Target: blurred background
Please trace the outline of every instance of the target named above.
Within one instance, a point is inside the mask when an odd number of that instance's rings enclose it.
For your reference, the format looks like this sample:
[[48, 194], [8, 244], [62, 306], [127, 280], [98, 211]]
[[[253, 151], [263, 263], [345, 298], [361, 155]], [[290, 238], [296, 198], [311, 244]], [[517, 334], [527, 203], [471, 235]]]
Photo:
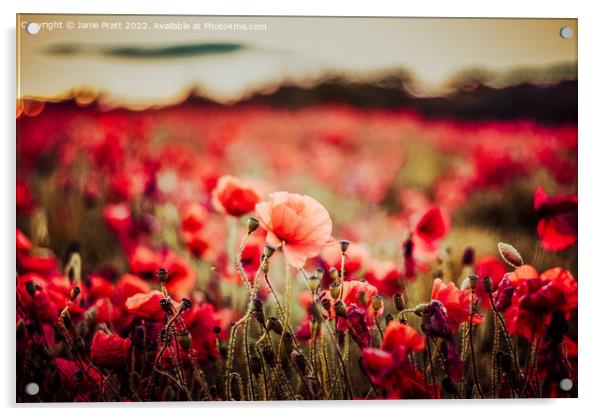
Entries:
[[[510, 241], [541, 266], [561, 265], [576, 269], [576, 248], [539, 256], [532, 194], [539, 185], [551, 194], [576, 194], [577, 142], [577, 21], [568, 19], [480, 19], [148, 16], [18, 15], [18, 135], [18, 225], [30, 235], [40, 220], [48, 224], [48, 246], [57, 253], [67, 252], [75, 241], [81, 244], [85, 264], [92, 268], [109, 265], [126, 269], [126, 259], [107, 225], [106, 206], [125, 203], [137, 217], [148, 215], [149, 224], [141, 236], [148, 245], [168, 244], [185, 251], [175, 228], [180, 208], [191, 201], [200, 203], [214, 214], [216, 225], [208, 230], [205, 260], [215, 265], [224, 231], [211, 207], [210, 195], [219, 176], [230, 174], [253, 182], [264, 194], [279, 190], [309, 194], [326, 206], [335, 222], [335, 236], [365, 244], [376, 259], [399, 260], [401, 243], [410, 233], [415, 214], [433, 204], [443, 209], [453, 225], [444, 245], [457, 257], [468, 246], [475, 246], [478, 254], [494, 253], [497, 241]], [[570, 39], [559, 36], [563, 26], [573, 30]], [[36, 34], [26, 33], [30, 23], [38, 24]], [[433, 258], [425, 247], [425, 262]]]

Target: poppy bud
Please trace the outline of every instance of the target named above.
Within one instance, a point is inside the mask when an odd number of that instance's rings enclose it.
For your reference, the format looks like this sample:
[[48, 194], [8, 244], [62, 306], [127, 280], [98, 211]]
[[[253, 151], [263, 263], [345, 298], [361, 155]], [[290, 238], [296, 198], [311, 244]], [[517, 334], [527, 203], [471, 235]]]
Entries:
[[256, 320], [263, 326], [265, 326], [265, 316], [264, 314], [262, 302], [258, 299], [254, 299], [253, 302], [253, 314]]
[[317, 275], [313, 275], [309, 277], [308, 281], [308, 285], [311, 291], [314, 292], [320, 287], [321, 279]]
[[268, 244], [265, 244], [263, 253], [266, 259], [268, 259], [274, 254], [275, 250], [276, 249]]
[[325, 271], [323, 268], [319, 267], [315, 269], [315, 273], [314, 274], [320, 279], [322, 279], [323, 276]]
[[262, 369], [261, 360], [257, 355], [252, 355], [249, 362], [249, 365], [251, 373], [255, 375], [259, 375], [260, 374]]
[[375, 312], [378, 312], [383, 306], [383, 300], [381, 296], [379, 295], [375, 295], [377, 296], [373, 296], [371, 300], [372, 307]]
[[511, 245], [506, 243], [500, 242], [498, 245], [498, 250], [500, 254], [504, 261], [515, 268], [519, 267], [523, 265], [523, 260], [518, 250]]
[[162, 268], [158, 270], [157, 275], [158, 279], [160, 283], [165, 284], [167, 281], [168, 277], [168, 273], [166, 269]]
[[384, 325], [388, 326], [388, 324], [394, 320], [393, 316], [389, 313], [388, 312], [385, 316], [385, 322], [386, 324]]
[[186, 331], [179, 334], [178, 334], [177, 338], [178, 342], [182, 348], [186, 351], [190, 349], [191, 343], [191, 338], [190, 333]]
[[338, 281], [339, 277], [339, 274], [337, 269], [333, 267], [331, 267], [328, 272], [329, 272], [329, 277], [334, 281]]
[[297, 351], [292, 351], [291, 355], [291, 359], [293, 362], [297, 367], [301, 373], [301, 374], [305, 374], [307, 369], [307, 363], [303, 355]]
[[347, 250], [350, 244], [351, 243], [347, 240], [340, 240], [340, 246], [342, 253], [345, 253]]
[[427, 304], [418, 304], [414, 309], [414, 313], [419, 316], [427, 315], [426, 314], [428, 306]]
[[272, 348], [269, 344], [264, 344], [261, 350], [261, 353], [265, 361], [268, 365], [268, 366], [273, 367], [276, 365], [276, 359], [275, 354]]
[[293, 352], [294, 348], [294, 342], [292, 334], [288, 331], [286, 331], [282, 336], [283, 338], [284, 348], [287, 354], [289, 355]]
[[249, 234], [253, 233], [255, 231], [259, 228], [259, 222], [256, 218], [250, 217], [247, 222], [247, 230]]
[[185, 298], [183, 298], [181, 302], [180, 309], [182, 312], [192, 307], [192, 303], [189, 299]]
[[279, 335], [282, 335], [283, 329], [281, 322], [275, 317], [270, 317], [267, 322], [266, 328], [268, 331], [272, 331]]
[[334, 282], [330, 284], [329, 289], [330, 294], [333, 299], [338, 299], [341, 293], [341, 289], [340, 284], [336, 281], [334, 281]]
[[27, 281], [25, 284], [26, 290], [28, 294], [32, 297], [34, 296], [36, 289], [35, 285], [33, 281]]
[[472, 274], [468, 276], [469, 281], [469, 285], [472, 290], [476, 289], [479, 277], [477, 275], [473, 274]]
[[475, 254], [474, 250], [472, 247], [468, 247], [464, 250], [462, 258], [462, 265], [465, 266], [473, 265], [474, 264], [474, 260]]
[[486, 293], [488, 294], [492, 293], [493, 290], [491, 277], [485, 277], [482, 279], [482, 283]]
[[398, 311], [402, 311], [405, 307], [403, 296], [399, 293], [395, 293], [392, 298], [396, 308]]
[[72, 302], [77, 297], [81, 292], [80, 288], [77, 286], [71, 290], [70, 298]]
[[160, 300], [160, 305], [163, 310], [168, 313], [171, 311], [171, 302], [169, 298], [165, 297]]
[[344, 302], [340, 300], [335, 303], [334, 308], [336, 315], [340, 317], [346, 318], [347, 316], [347, 308]]

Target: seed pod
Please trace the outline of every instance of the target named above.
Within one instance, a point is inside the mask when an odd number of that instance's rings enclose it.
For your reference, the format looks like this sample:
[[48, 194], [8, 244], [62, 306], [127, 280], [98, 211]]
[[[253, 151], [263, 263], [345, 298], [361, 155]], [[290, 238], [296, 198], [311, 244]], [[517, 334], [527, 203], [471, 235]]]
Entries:
[[163, 310], [168, 313], [171, 312], [171, 302], [169, 298], [165, 297], [160, 300], [160, 305]]
[[324, 274], [325, 270], [322, 268], [320, 267], [316, 268], [316, 269], [314, 274], [321, 280]]
[[164, 284], [167, 282], [168, 278], [168, 273], [166, 269], [162, 268], [158, 270], [157, 275], [158, 279], [160, 283]]
[[186, 351], [190, 349], [191, 343], [191, 338], [190, 333], [187, 331], [179, 334], [178, 333], [177, 339], [180, 346]]
[[419, 316], [425, 315], [428, 305], [426, 304], [418, 304], [414, 309], [414, 313]]
[[340, 244], [341, 252], [344, 253], [346, 252], [350, 244], [351, 243], [347, 240], [340, 240]]
[[377, 296], [373, 296], [371, 300], [371, 304], [374, 311], [377, 312], [383, 307], [383, 300], [381, 296], [379, 295], [375, 295]]
[[186, 298], [183, 298], [180, 307], [180, 309], [182, 312], [192, 307], [192, 304], [190, 300]]
[[469, 285], [472, 290], [476, 289], [479, 278], [477, 275], [473, 274], [472, 274], [468, 276], [469, 281]]
[[266, 259], [268, 259], [274, 254], [275, 250], [275, 248], [268, 244], [265, 244], [263, 253]]
[[519, 267], [523, 265], [523, 260], [518, 250], [511, 245], [506, 243], [500, 242], [498, 245], [498, 250], [503, 260], [511, 266], [515, 267], [515, 268]]
[[341, 294], [341, 288], [340, 284], [336, 281], [334, 281], [334, 282], [330, 284], [329, 289], [330, 294], [333, 299], [338, 299]]
[[401, 293], [395, 293], [392, 298], [396, 308], [398, 311], [402, 311], [405, 307], [403, 296], [402, 297]]
[[299, 370], [301, 374], [305, 375], [307, 370], [307, 363], [303, 355], [297, 351], [293, 351], [290, 355], [291, 356], [291, 360]]
[[313, 275], [309, 277], [308, 281], [308, 285], [311, 291], [314, 292], [320, 287], [321, 281], [321, 277], [318, 277], [317, 275]]
[[258, 299], [254, 299], [253, 304], [253, 314], [255, 318], [260, 324], [260, 325], [265, 326], [265, 317], [263, 309], [262, 302]]
[[290, 332], [286, 331], [282, 336], [283, 336], [284, 349], [285, 349], [286, 353], [290, 355], [293, 352], [294, 348], [294, 342], [292, 334]]
[[323, 320], [323, 316], [321, 311], [318, 305], [314, 302], [312, 302], [309, 306], [309, 312], [311, 316], [314, 321], [320, 322]]
[[272, 331], [281, 336], [283, 332], [283, 328], [281, 322], [275, 317], [270, 317], [267, 322], [266, 327], [267, 331]]
[[265, 257], [266, 256], [262, 256], [262, 260], [260, 269], [262, 273], [267, 274], [269, 271], [269, 261], [263, 260]]
[[482, 279], [482, 283], [486, 293], [488, 294], [492, 293], [493, 290], [491, 277], [485, 277]]
[[464, 250], [462, 258], [462, 265], [465, 266], [473, 265], [474, 263], [475, 253], [473, 248], [472, 247], [468, 247]]
[[265, 362], [269, 365], [267, 366], [274, 367], [276, 364], [276, 359], [275, 354], [272, 348], [269, 344], [264, 344], [261, 350], [261, 353]]
[[339, 273], [337, 269], [333, 267], [331, 267], [328, 272], [329, 274], [330, 279], [334, 281], [338, 281], [339, 279]]
[[334, 308], [336, 315], [340, 317], [346, 318], [347, 316], [347, 308], [344, 302], [340, 300], [335, 303]]
[[262, 369], [261, 359], [256, 355], [252, 355], [250, 358], [249, 365], [251, 373], [255, 375], [259, 375], [261, 373]]
[[80, 293], [81, 293], [81, 289], [77, 286], [71, 290], [71, 292], [70, 297], [71, 301], [75, 300]]
[[250, 217], [247, 221], [247, 230], [249, 234], [253, 233], [255, 231], [259, 228], [260, 223], [259, 222], [256, 218]]
[[390, 322], [392, 322], [394, 320], [393, 316], [389, 313], [388, 312], [385, 316], [385, 322], [386, 324], [384, 325], [388, 326]]

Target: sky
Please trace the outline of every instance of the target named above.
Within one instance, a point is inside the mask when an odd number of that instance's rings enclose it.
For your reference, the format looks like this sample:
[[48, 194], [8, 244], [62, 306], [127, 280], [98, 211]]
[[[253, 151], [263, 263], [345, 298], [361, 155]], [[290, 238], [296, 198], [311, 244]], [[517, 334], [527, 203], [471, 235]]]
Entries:
[[[95, 98], [107, 105], [140, 108], [172, 104], [185, 99], [191, 91], [223, 103], [233, 103], [256, 92], [269, 93], [282, 83], [309, 85], [327, 74], [345, 74], [352, 78], [398, 69], [409, 70], [415, 80], [415, 92], [420, 95], [441, 95], [448, 91], [450, 78], [465, 69], [480, 68], [502, 74], [513, 69], [538, 69], [560, 64], [577, 65], [577, 21], [573, 19], [501, 19], [266, 17], [79, 15], [17, 15], [17, 36], [18, 98], [61, 99], [76, 96], [83, 100]], [[573, 35], [569, 40], [560, 36], [561, 27], [570, 27]], [[33, 35], [26, 31], [29, 23], [31, 29], [40, 29]]]

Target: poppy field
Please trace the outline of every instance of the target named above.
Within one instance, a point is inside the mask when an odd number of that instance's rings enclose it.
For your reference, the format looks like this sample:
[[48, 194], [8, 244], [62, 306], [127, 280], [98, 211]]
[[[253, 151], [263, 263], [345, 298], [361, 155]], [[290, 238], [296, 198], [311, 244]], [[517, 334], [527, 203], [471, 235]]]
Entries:
[[[17, 102], [16, 267], [16, 391], [18, 402], [450, 399], [577, 397], [577, 129], [575, 124], [548, 124], [518, 119], [504, 121], [431, 118], [399, 109], [360, 109], [339, 103], [286, 109], [257, 104], [224, 106], [185, 102], [170, 107], [133, 111], [65, 102]], [[24, 393], [31, 382], [41, 386], [36, 397]]]

